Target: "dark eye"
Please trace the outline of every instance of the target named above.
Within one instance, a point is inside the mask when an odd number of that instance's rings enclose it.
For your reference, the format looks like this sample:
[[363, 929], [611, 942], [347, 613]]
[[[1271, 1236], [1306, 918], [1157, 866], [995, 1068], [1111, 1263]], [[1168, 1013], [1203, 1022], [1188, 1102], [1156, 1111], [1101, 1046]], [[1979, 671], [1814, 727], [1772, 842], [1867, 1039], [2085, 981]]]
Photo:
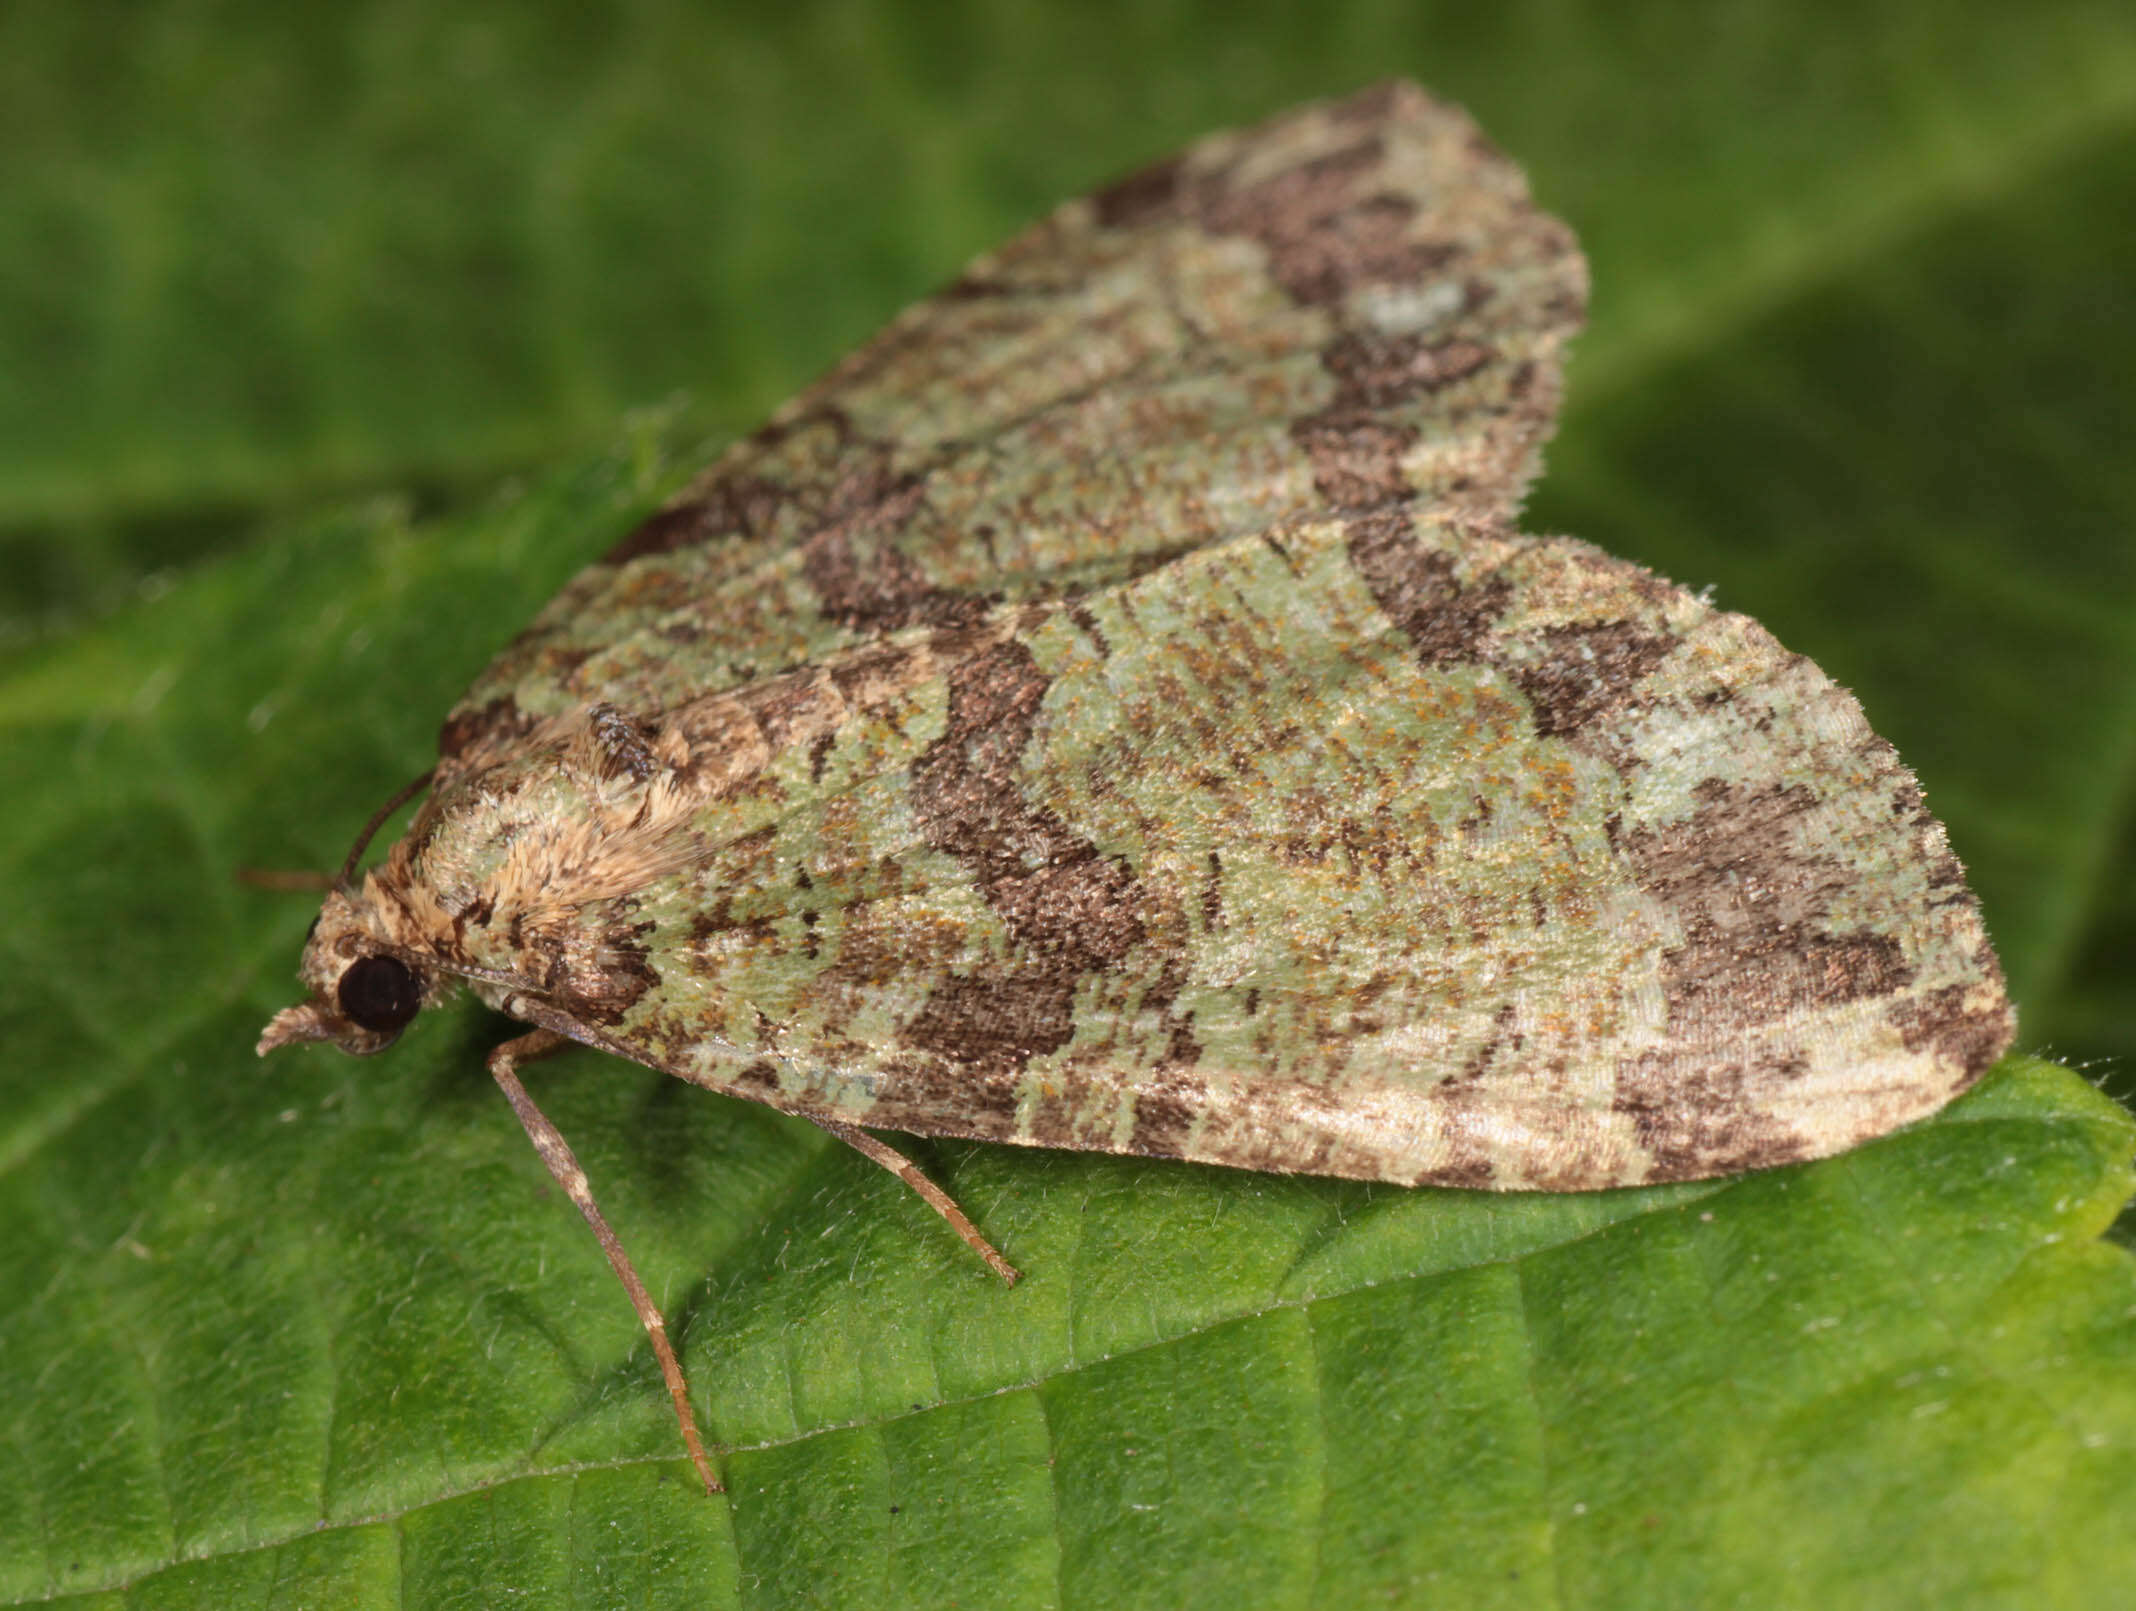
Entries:
[[408, 967], [393, 957], [373, 955], [359, 959], [343, 972], [336, 989], [341, 1012], [361, 1028], [378, 1033], [398, 1031], [416, 1016], [422, 1000], [416, 977]]

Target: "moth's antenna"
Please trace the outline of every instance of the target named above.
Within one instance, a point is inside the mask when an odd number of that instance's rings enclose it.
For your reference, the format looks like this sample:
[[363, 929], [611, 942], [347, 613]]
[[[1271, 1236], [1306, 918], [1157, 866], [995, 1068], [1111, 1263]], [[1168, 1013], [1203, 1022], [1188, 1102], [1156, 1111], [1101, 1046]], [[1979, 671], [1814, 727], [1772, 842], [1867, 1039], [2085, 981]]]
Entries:
[[353, 879], [359, 863], [372, 837], [395, 812], [430, 785], [436, 772], [434, 768], [425, 772], [395, 792], [374, 814], [362, 829], [335, 880], [335, 887], [345, 893], [351, 892]]

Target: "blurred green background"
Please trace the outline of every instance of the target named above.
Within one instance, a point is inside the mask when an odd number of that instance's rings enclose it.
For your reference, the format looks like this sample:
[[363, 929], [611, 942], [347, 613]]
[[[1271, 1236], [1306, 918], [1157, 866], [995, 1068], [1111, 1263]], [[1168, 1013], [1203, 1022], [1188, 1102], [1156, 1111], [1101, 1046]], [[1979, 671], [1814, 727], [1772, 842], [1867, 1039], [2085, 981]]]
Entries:
[[[2136, 1410], [2128, 1259], [2091, 1238], [2127, 1190], [2127, 1138], [2036, 1065], [1942, 1123], [1838, 1163], [1674, 1195], [1498, 1202], [978, 1147], [924, 1154], [1034, 1274], [1011, 1306], [804, 1127], [586, 1057], [543, 1073], [542, 1093], [682, 1330], [700, 1396], [742, 1443], [734, 1514], [678, 1499], [672, 1429], [628, 1312], [480, 1073], [499, 1026], [478, 1012], [428, 1015], [390, 1059], [250, 1058], [259, 1020], [286, 999], [309, 903], [233, 887], [237, 865], [331, 865], [370, 806], [425, 763], [438, 717], [495, 646], [678, 476], [976, 253], [1058, 202], [1209, 130], [1397, 74], [1465, 104], [1586, 244], [1596, 293], [1529, 528], [1581, 535], [1756, 616], [1850, 687], [1916, 770], [1975, 880], [2020, 1006], [2019, 1048], [2066, 1060], [2127, 1102], [2136, 1084], [2136, 12], [2123, 3], [923, 4], [175, 4], [0, 7], [0, 1039], [0, 1590], [28, 1597], [145, 1583], [83, 1604], [337, 1604], [330, 1582], [437, 1604], [483, 1603], [479, 1562], [555, 1561], [581, 1604], [654, 1604], [675, 1561], [749, 1604], [858, 1591], [883, 1519], [858, 1500], [888, 1444], [893, 1494], [1011, 1495], [983, 1526], [934, 1511], [899, 1592], [992, 1581], [957, 1549], [1024, 1550], [1019, 1603], [1127, 1603], [1157, 1548], [1133, 1531], [1157, 1463], [1098, 1459], [1171, 1415], [1209, 1418], [1152, 1442], [1220, 1545], [1277, 1512], [1314, 1447], [1402, 1548], [1496, 1571], [1502, 1549], [1545, 1604], [2111, 1604]], [[1309, 1357], [1252, 1339], [1271, 1314], [1341, 1343], [1349, 1381], [1410, 1350], [1408, 1374], [1337, 1439]], [[1454, 1450], [1406, 1491], [1382, 1474], [1382, 1429], [1406, 1416]], [[1234, 1429], [1233, 1381], [1267, 1368], [1267, 1443]], [[1561, 1469], [1497, 1431], [1539, 1397]], [[1741, 1359], [1770, 1346], [1764, 1399], [1737, 1387]], [[1821, 1548], [1799, 1601], [1774, 1587]]]

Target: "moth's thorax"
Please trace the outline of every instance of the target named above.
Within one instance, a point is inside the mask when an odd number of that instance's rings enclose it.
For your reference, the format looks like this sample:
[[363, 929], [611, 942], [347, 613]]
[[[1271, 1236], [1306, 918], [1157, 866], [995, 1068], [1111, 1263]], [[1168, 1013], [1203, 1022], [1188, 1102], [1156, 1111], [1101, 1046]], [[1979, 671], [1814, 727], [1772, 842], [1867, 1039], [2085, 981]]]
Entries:
[[515, 745], [497, 747], [471, 768], [445, 772], [413, 826], [366, 883], [378, 922], [393, 929], [398, 943], [433, 960], [439, 972], [466, 978], [491, 1005], [504, 1007], [514, 995], [545, 1000], [577, 1016], [607, 1018], [617, 997], [638, 994], [642, 962], [634, 956], [629, 915], [635, 893], [700, 850], [691, 820], [709, 792], [703, 768], [692, 770], [690, 745], [673, 723], [631, 716], [609, 705], [592, 705], [552, 718]]

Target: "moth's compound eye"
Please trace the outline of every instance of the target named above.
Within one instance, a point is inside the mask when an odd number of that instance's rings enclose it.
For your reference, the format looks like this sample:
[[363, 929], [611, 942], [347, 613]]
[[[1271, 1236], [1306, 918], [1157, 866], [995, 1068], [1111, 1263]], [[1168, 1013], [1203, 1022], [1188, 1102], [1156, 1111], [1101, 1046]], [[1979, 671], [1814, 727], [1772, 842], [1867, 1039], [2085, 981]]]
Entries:
[[417, 1015], [422, 997], [415, 975], [408, 967], [393, 957], [373, 955], [358, 960], [342, 973], [336, 990], [341, 1012], [361, 1028], [380, 1034], [399, 1030]]

